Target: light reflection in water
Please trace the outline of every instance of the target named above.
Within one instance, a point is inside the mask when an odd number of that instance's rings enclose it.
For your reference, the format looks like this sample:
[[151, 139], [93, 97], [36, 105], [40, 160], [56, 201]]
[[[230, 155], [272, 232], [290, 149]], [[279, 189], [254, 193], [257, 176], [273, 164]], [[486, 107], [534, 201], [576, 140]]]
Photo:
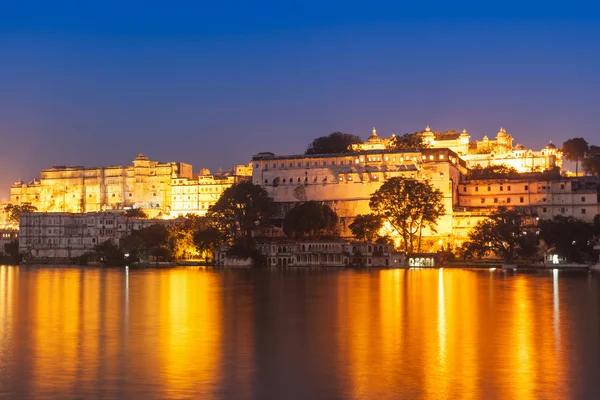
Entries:
[[91, 397], [150, 398], [312, 398], [322, 395], [333, 398], [417, 398], [440, 399], [516, 398], [523, 399], [567, 397], [597, 398], [600, 393], [599, 383], [593, 380], [600, 356], [599, 344], [600, 328], [597, 301], [600, 277], [552, 271], [532, 274], [446, 269], [351, 271], [217, 271], [189, 268], [159, 270], [52, 268], [22, 268], [1, 266], [0, 279], [0, 398], [87, 398]]

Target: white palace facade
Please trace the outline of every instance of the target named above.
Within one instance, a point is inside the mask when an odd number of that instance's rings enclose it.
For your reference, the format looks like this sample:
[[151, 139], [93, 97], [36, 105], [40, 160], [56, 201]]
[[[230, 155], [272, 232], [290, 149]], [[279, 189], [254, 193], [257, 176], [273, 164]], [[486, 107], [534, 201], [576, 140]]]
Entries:
[[370, 197], [389, 178], [400, 176], [427, 180], [443, 193], [446, 213], [438, 222], [438, 235], [450, 235], [452, 231], [452, 210], [458, 203], [457, 191], [461, 175], [466, 173], [466, 164], [455, 152], [449, 149], [395, 150], [388, 148], [383, 140], [379, 138], [375, 130], [362, 149], [336, 154], [276, 156], [272, 153], [259, 153], [253, 157], [253, 182], [264, 187], [275, 202], [284, 204], [286, 210], [301, 202], [308, 201], [324, 202], [331, 206], [342, 220], [342, 235], [348, 235], [347, 226], [356, 215], [370, 213], [369, 203]]

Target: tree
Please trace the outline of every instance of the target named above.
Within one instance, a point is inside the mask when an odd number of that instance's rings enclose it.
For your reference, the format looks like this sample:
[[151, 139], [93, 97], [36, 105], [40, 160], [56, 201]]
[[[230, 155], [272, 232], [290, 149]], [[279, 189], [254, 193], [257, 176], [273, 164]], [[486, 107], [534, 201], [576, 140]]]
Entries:
[[364, 142], [359, 136], [341, 132], [334, 132], [329, 135], [316, 138], [312, 142], [308, 147], [305, 153], [306, 155], [315, 154], [334, 154], [350, 152], [352, 144], [360, 144]]
[[157, 261], [167, 261], [172, 259], [172, 250], [169, 245], [169, 232], [167, 227], [161, 224], [154, 224], [136, 231], [121, 239], [120, 246], [124, 253], [129, 254], [129, 258], [132, 262]]
[[379, 233], [383, 225], [382, 219], [379, 215], [371, 214], [367, 214], [365, 215], [360, 215], [356, 216], [353, 222], [349, 226], [352, 233], [356, 238], [360, 240], [364, 240], [372, 242], [376, 241], [379, 237]]
[[226, 239], [222, 232], [217, 228], [213, 226], [209, 226], [197, 231], [193, 235], [193, 241], [198, 251], [203, 258], [206, 259], [212, 258], [212, 255], [217, 247], [224, 243]]
[[109, 239], [104, 242], [98, 244], [93, 248], [92, 254], [101, 262], [106, 265], [111, 266], [120, 266], [125, 264], [126, 260], [123, 252], [120, 247], [115, 244]]
[[463, 255], [483, 257], [490, 252], [502, 257], [505, 263], [511, 263], [517, 255], [528, 256], [534, 254], [537, 247], [537, 238], [535, 233], [531, 230], [526, 229], [523, 215], [518, 211], [500, 207], [486, 220], [479, 221], [469, 235], [469, 239], [463, 246], [462, 251]]
[[558, 255], [566, 259], [570, 262], [575, 262], [580, 263], [589, 260], [593, 252], [593, 243], [596, 229], [594, 225], [571, 217], [556, 216], [551, 220], [540, 221], [540, 238], [544, 240]]
[[588, 174], [600, 176], [600, 146], [591, 145], [589, 149], [584, 158], [582, 162], [582, 166], [584, 171]]
[[177, 260], [182, 259], [188, 259], [193, 256], [198, 252], [194, 239], [194, 235], [196, 232], [209, 226], [211, 224], [206, 217], [202, 217], [194, 214], [190, 214], [177, 219], [168, 228], [168, 234], [169, 248], [171, 253], [171, 257]]
[[233, 185], [225, 190], [219, 199], [208, 211], [207, 216], [213, 220], [217, 226], [230, 242], [232, 242], [242, 239], [249, 245], [251, 241], [253, 228], [262, 223], [266, 223], [272, 210], [272, 201], [265, 190], [260, 186], [248, 181], [244, 181]]
[[369, 205], [375, 215], [381, 217], [383, 221], [387, 221], [399, 234], [402, 239], [405, 251], [410, 254], [416, 251], [421, 251], [421, 241], [423, 229], [427, 227], [435, 232], [436, 222], [445, 212], [442, 192], [427, 182], [409, 178], [395, 177], [386, 181], [371, 197]]
[[6, 204], [5, 211], [8, 215], [8, 220], [14, 222], [19, 223], [20, 217], [22, 213], [28, 213], [37, 211], [37, 208], [29, 203], [23, 203], [20, 205]]
[[477, 165], [469, 170], [469, 179], [504, 179], [518, 177], [519, 173], [514, 167], [509, 166], [505, 164], [498, 165], [491, 165], [484, 167]]
[[298, 205], [287, 212], [283, 222], [283, 229], [286, 236], [294, 238], [304, 237], [335, 236], [337, 227], [338, 217], [336, 213], [327, 205], [312, 201], [308, 201]]
[[565, 157], [568, 161], [576, 162], [576, 175], [578, 175], [578, 169], [579, 161], [583, 160], [588, 150], [588, 144], [586, 140], [582, 138], [571, 138], [564, 142], [562, 146], [562, 150]]
[[402, 150], [406, 150], [423, 149], [428, 147], [428, 145], [422, 141], [421, 133], [416, 132], [414, 133], [407, 133], [403, 135], [399, 136], [395, 136], [392, 140], [392, 145], [395, 149]]
[[126, 209], [125, 215], [130, 218], [134, 218], [147, 219], [148, 215], [142, 209], [136, 208], [131, 208], [127, 210]]
[[18, 239], [16, 239], [4, 244], [4, 253], [11, 258], [16, 261], [19, 262], [21, 256], [19, 250], [19, 243]]

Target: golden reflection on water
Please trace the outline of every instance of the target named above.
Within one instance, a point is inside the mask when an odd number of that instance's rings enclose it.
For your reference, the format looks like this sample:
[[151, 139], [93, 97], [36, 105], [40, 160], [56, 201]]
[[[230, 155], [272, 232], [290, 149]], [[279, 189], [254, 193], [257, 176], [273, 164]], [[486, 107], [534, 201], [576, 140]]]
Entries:
[[[433, 270], [393, 270], [321, 272], [218, 271], [190, 268], [143, 270], [59, 268], [21, 268], [0, 266], [0, 397], [17, 398], [198, 398], [202, 399], [305, 398], [324, 393], [333, 398], [400, 398], [455, 399], [506, 398], [525, 399], [578, 397], [573, 388], [587, 370], [572, 371], [584, 355], [574, 352], [580, 331], [598, 332], [598, 308], [591, 303], [587, 313], [577, 317], [577, 310], [589, 303], [590, 294], [580, 294], [585, 290], [597, 293], [598, 280], [567, 280], [559, 271], [540, 274], [445, 269]], [[589, 359], [596, 360], [597, 342], [579, 352], [591, 351]]]
[[560, 338], [566, 334], [557, 322], [559, 292], [553, 289], [553, 279], [546, 277], [534, 281], [528, 276], [511, 277], [506, 286], [489, 286], [490, 280], [482, 279], [482, 271], [439, 270], [410, 271], [387, 270], [378, 272], [378, 279], [341, 279], [343, 292], [353, 293], [354, 301], [342, 308], [338, 317], [346, 326], [345, 331], [338, 333], [340, 361], [350, 377], [348, 392], [352, 398], [391, 398], [395, 396], [437, 399], [451, 398], [472, 399], [493, 397], [527, 399], [568, 395], [564, 372], [568, 368]]

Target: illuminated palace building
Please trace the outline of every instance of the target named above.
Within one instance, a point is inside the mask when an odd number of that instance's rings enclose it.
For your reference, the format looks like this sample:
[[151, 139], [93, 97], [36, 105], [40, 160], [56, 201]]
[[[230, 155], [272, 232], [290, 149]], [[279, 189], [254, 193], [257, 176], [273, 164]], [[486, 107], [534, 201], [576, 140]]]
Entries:
[[253, 182], [263, 186], [274, 200], [291, 208], [294, 204], [308, 200], [325, 202], [331, 206], [341, 218], [343, 227], [342, 235], [349, 235], [347, 227], [352, 218], [359, 214], [366, 214], [370, 212], [369, 203], [370, 197], [388, 178], [400, 176], [427, 179], [443, 193], [446, 213], [438, 222], [438, 234], [450, 235], [452, 231], [452, 211], [458, 200], [454, 194], [457, 190], [461, 174], [466, 173], [466, 164], [455, 152], [449, 149], [399, 150], [391, 149], [386, 140], [379, 138], [374, 128], [373, 133], [365, 143], [354, 148], [352, 152], [338, 154], [277, 156], [271, 153], [259, 153], [253, 157]]
[[239, 166], [230, 171], [212, 176], [208, 170], [203, 170], [200, 175], [194, 175], [190, 164], [179, 162], [170, 162], [164, 163], [153, 161], [141, 154], [133, 160], [133, 165], [100, 167], [57, 166], [41, 171], [40, 178], [28, 183], [17, 181], [11, 187], [11, 203], [16, 204], [30, 203], [42, 212], [61, 212], [80, 213], [135, 208], [147, 209], [153, 216], [160, 214], [164, 217], [174, 217], [190, 213], [203, 214], [209, 205], [215, 202], [215, 196], [231, 185], [238, 178], [235, 174], [250, 175], [249, 166]]
[[556, 168], [562, 168], [562, 153], [551, 141], [545, 148], [538, 151], [526, 149], [520, 144], [513, 145], [513, 138], [504, 128], [500, 128], [495, 140], [491, 140], [485, 135], [481, 141], [472, 142], [466, 130], [459, 133], [452, 131], [443, 133], [432, 131], [427, 125], [426, 130], [420, 133], [423, 141], [429, 148], [448, 148], [459, 154], [461, 158], [465, 160], [468, 168], [504, 165], [515, 168], [519, 172], [540, 172]]
[[[506, 180], [492, 179], [468, 180], [466, 172], [475, 166], [504, 165], [512, 166], [521, 172], [539, 172], [562, 168], [562, 153], [552, 144], [539, 151], [527, 150], [518, 145], [513, 147], [513, 138], [502, 128], [494, 141], [470, 142], [466, 130], [459, 134], [435, 134], [428, 128], [420, 134], [427, 147], [421, 150], [397, 150], [392, 146], [393, 138], [380, 138], [375, 129], [366, 142], [352, 146], [351, 152], [337, 154], [275, 156], [267, 151], [253, 156], [253, 182], [264, 187], [273, 199], [288, 209], [301, 202], [310, 200], [328, 203], [342, 219], [342, 236], [350, 236], [348, 225], [356, 215], [370, 213], [369, 198], [389, 178], [399, 176], [427, 179], [443, 193], [446, 213], [438, 222], [436, 237], [446, 243], [453, 239], [458, 246], [478, 221], [483, 219], [500, 206], [525, 207], [534, 218], [549, 219], [557, 215], [572, 216], [589, 222], [600, 211], [596, 195], [595, 182], [557, 176], [553, 179], [544, 179], [538, 174], [526, 174], [517, 179]], [[426, 237], [432, 232], [425, 232]]]

